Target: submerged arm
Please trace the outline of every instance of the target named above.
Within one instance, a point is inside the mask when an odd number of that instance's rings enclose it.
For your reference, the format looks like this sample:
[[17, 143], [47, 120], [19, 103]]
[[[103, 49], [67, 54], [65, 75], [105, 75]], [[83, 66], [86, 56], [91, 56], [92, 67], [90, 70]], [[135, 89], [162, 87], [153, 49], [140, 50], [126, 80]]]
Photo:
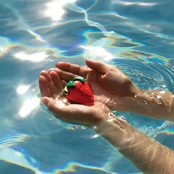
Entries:
[[158, 119], [174, 121], [174, 102], [172, 93], [168, 91], [158, 90], [140, 90], [142, 91], [135, 95], [135, 97], [129, 98], [125, 100], [126, 111], [129, 112], [145, 116]]
[[146, 174], [173, 174], [174, 172], [174, 151], [173, 151], [165, 146], [164, 146], [155, 140], [144, 134], [139, 131], [131, 126], [127, 121], [119, 117], [111, 115], [109, 120], [102, 120], [94, 127], [94, 131], [98, 133], [117, 149], [126, 157], [141, 171]]

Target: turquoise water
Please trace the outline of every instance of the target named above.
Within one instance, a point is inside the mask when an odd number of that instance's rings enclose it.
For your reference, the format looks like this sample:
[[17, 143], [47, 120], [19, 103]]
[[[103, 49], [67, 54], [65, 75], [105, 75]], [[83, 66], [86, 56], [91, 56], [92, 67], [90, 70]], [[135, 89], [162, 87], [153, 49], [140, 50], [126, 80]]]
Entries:
[[[123, 174], [141, 174], [134, 166], [115, 149], [100, 137], [95, 135], [93, 131], [84, 127], [68, 124], [54, 118], [40, 103], [40, 96], [38, 86], [38, 77], [41, 70], [54, 67], [56, 62], [61, 61], [65, 61], [85, 66], [84, 61], [87, 57], [94, 60], [101, 60], [107, 63], [115, 65], [127, 75], [128, 75], [135, 84], [142, 89], [162, 89], [174, 92], [173, 78], [174, 60], [174, 0], [168, 0], [141, 1], [109, 0], [59, 0], [55, 1], [35, 0], [0, 0], [0, 107], [0, 173], [5, 174], [61, 174], [65, 173], [92, 174], [120, 173]], [[174, 123], [141, 117], [137, 115], [127, 113], [115, 112], [119, 115], [123, 115], [127, 120], [133, 126], [174, 150]]]

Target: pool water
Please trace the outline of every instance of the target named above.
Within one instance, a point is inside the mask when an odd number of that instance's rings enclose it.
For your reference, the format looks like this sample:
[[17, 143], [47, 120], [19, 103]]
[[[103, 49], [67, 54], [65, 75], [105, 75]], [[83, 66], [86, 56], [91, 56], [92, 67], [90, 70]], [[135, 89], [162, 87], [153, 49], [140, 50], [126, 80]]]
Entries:
[[[51, 1], [41, 0], [0, 0], [0, 7], [0, 117], [0, 173], [5, 174], [61, 174], [65, 173], [92, 174], [121, 173], [128, 174], [140, 174], [141, 172], [128, 160], [124, 157], [106, 141], [91, 130], [82, 126], [67, 124], [53, 117], [40, 102], [40, 95], [38, 87], [38, 79], [41, 70], [55, 67], [55, 63], [59, 61], [64, 61], [85, 66], [85, 58], [102, 61], [116, 66], [128, 76], [140, 89], [162, 89], [174, 92], [174, 48], [174, 0], [156, 0], [150, 1], [146, 0], [142, 1], [136, 0], [63, 0]], [[174, 150], [174, 123], [167, 121], [156, 120], [128, 113], [115, 112], [125, 117], [130, 124], [165, 145]]]

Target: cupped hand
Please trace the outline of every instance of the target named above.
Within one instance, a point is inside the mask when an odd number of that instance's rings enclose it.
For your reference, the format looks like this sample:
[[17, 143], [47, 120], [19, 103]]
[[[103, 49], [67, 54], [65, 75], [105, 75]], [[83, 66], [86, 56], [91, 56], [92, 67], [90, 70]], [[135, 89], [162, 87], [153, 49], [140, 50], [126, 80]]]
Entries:
[[78, 65], [72, 64], [65, 62], [58, 62], [55, 66], [59, 69], [54, 69], [54, 70], [59, 76], [61, 80], [65, 83], [66, 83], [71, 80], [76, 76], [80, 76], [84, 77], [89, 84], [92, 90], [95, 100], [96, 101], [104, 103], [111, 109], [115, 109], [121, 111], [126, 111], [125, 106], [127, 102], [124, 101], [129, 97], [133, 97], [140, 92], [140, 89], [136, 87], [128, 77], [120, 71], [117, 67], [103, 63], [102, 61], [95, 61], [87, 59], [86, 58], [86, 63], [89, 68], [86, 68]]
[[107, 119], [109, 113], [111, 112], [109, 108], [103, 103], [99, 101], [97, 101], [91, 106], [84, 105], [71, 103], [62, 95], [63, 88], [66, 83], [65, 81], [60, 79], [58, 74], [54, 71], [46, 72], [48, 71], [42, 71], [40, 76], [39, 79], [39, 86], [42, 98], [41, 97], [41, 102], [45, 104], [45, 105], [48, 109], [55, 117], [60, 118], [65, 121], [70, 123], [83, 125], [89, 127], [93, 126], [103, 119]]

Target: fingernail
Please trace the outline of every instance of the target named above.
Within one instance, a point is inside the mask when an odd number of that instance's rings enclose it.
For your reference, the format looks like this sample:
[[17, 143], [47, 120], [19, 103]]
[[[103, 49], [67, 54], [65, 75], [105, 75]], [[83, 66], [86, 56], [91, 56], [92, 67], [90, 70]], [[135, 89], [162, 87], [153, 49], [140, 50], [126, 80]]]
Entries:
[[56, 71], [52, 70], [49, 72], [50, 74], [55, 72]]

